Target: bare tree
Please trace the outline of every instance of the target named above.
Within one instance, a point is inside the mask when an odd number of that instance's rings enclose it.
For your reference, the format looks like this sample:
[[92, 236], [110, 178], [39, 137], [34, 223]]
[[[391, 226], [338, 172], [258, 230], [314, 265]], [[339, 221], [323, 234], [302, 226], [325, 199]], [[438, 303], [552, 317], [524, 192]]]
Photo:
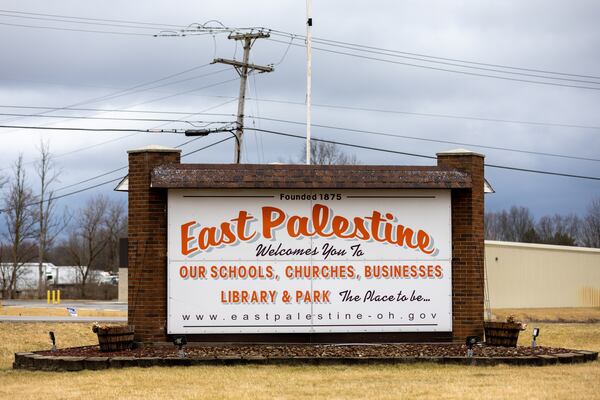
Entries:
[[98, 261], [102, 253], [109, 243], [109, 238], [108, 231], [106, 227], [106, 216], [109, 209], [109, 201], [107, 197], [102, 196], [98, 196], [89, 200], [85, 206], [80, 210], [75, 218], [75, 226], [69, 234], [66, 246], [69, 252], [70, 258], [77, 268], [80, 280], [81, 297], [85, 297], [86, 291], [86, 286], [93, 270], [97, 268]]
[[[3, 242], [2, 242], [0, 237], [0, 294], [3, 299], [6, 295], [6, 288], [8, 284], [9, 280], [9, 276], [7, 275], [8, 269], [4, 267], [5, 265], [5, 246]], [[2, 189], [6, 183], [6, 179], [0, 175], [0, 189]], [[0, 213], [4, 212], [3, 209]]]
[[43, 262], [45, 261], [47, 249], [51, 247], [56, 238], [65, 227], [66, 222], [58, 219], [55, 214], [55, 205], [54, 192], [52, 189], [52, 184], [58, 181], [59, 173], [55, 166], [54, 162], [47, 143], [41, 142], [39, 150], [40, 152], [40, 159], [35, 163], [36, 172], [39, 178], [40, 186], [40, 191], [38, 197], [38, 208], [36, 218], [38, 233], [38, 298], [43, 298], [46, 287], [46, 282], [44, 278]]
[[5, 298], [7, 294], [7, 288], [9, 280], [9, 276], [7, 274], [8, 270], [5, 266], [4, 251], [4, 244], [0, 242], [0, 294], [1, 298]]
[[579, 236], [580, 219], [575, 215], [571, 214], [564, 216], [556, 213], [554, 216], [545, 216], [541, 217], [536, 225], [536, 232], [539, 243], [574, 246], [577, 244], [577, 239]]
[[535, 233], [533, 218], [528, 208], [524, 207], [518, 207], [514, 206], [511, 207], [505, 220], [507, 223], [506, 230], [510, 241], [521, 242], [527, 241], [529, 242], [534, 241], [530, 236]]
[[35, 236], [35, 220], [32, 205], [35, 199], [31, 189], [26, 183], [25, 174], [23, 167], [22, 155], [19, 156], [13, 167], [13, 177], [10, 184], [9, 190], [4, 200], [6, 231], [3, 235], [10, 249], [8, 258], [9, 262], [1, 267], [5, 270], [1, 273], [5, 278], [4, 291], [3, 295], [14, 299], [17, 281], [22, 272], [22, 266], [27, 262], [31, 261], [35, 257], [31, 254], [35, 249], [35, 244], [32, 240]]
[[[342, 150], [341, 150], [339, 146], [333, 143], [315, 141], [311, 141], [311, 163], [317, 165], [358, 165], [360, 162], [354, 153], [349, 155]], [[306, 163], [306, 145], [305, 145], [299, 157], [295, 160], [291, 161], [293, 163]]]
[[485, 229], [486, 239], [519, 242], [536, 242], [536, 237], [534, 220], [528, 208], [512, 206], [509, 211], [504, 210], [496, 213], [487, 213], [485, 217]]
[[110, 203], [105, 218], [105, 224], [107, 237], [106, 258], [107, 265], [112, 272], [118, 271], [118, 255], [119, 239], [127, 234], [127, 217], [125, 207], [122, 201]]
[[487, 212], [489, 213], [485, 213], [484, 220], [484, 232], [486, 240], [503, 240], [502, 232], [501, 232], [499, 219], [500, 221], [499, 213], [491, 212]]
[[588, 212], [583, 221], [581, 235], [581, 239], [583, 246], [590, 247], [600, 248], [600, 197], [596, 197], [590, 204], [588, 208]]

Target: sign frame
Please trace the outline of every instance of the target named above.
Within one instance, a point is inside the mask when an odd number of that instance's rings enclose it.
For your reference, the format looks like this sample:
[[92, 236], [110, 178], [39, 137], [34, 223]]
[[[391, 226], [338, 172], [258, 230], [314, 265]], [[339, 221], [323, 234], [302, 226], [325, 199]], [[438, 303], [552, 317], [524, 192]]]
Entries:
[[[452, 332], [453, 327], [452, 318], [452, 229], [451, 194], [450, 189], [384, 189], [380, 190], [368, 189], [276, 189], [270, 188], [268, 189], [169, 189], [167, 205], [168, 225], [167, 229], [168, 235], [167, 268], [167, 334], [232, 334], [236, 333], [249, 334], [268, 334], [291, 333], [309, 334], [320, 333], [374, 333], [443, 332]], [[311, 328], [294, 330], [243, 330], [206, 330], [184, 331], [174, 328], [172, 321], [174, 311], [172, 303], [172, 295], [177, 290], [172, 287], [171, 270], [173, 251], [172, 242], [173, 220], [176, 210], [171, 199], [175, 193], [186, 193], [191, 196], [202, 196], [209, 198], [217, 193], [228, 194], [232, 196], [257, 196], [251, 193], [268, 193], [300, 193], [312, 195], [316, 193], [358, 193], [373, 198], [378, 197], [380, 201], [394, 197], [400, 201], [401, 198], [424, 201], [434, 193], [443, 193], [446, 198], [444, 206], [447, 212], [446, 237], [448, 267], [444, 271], [447, 287], [447, 307], [444, 311], [447, 315], [448, 321], [443, 329], [438, 329], [413, 327], [409, 329], [359, 329], [355, 327], [348, 330], [316, 330]], [[311, 314], [313, 314], [313, 308], [311, 304]]]

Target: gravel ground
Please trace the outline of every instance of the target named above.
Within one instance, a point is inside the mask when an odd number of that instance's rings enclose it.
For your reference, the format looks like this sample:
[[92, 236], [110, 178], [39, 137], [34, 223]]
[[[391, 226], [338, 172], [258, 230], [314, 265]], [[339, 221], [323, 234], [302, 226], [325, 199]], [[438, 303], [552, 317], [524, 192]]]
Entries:
[[[467, 349], [465, 345], [455, 344], [394, 344], [344, 345], [310, 344], [277, 345], [257, 344], [255, 345], [219, 345], [209, 346], [205, 345], [185, 346], [185, 352], [189, 358], [255, 357], [276, 358], [315, 357], [331, 358], [344, 357], [442, 357], [465, 356]], [[100, 352], [98, 346], [90, 346], [60, 349], [53, 353], [49, 351], [35, 352], [42, 355], [90, 357], [144, 357], [177, 358], [177, 349], [173, 346], [164, 346], [148, 346], [131, 350], [112, 352]], [[511, 357], [541, 355], [550, 355], [570, 352], [571, 350], [562, 348], [542, 347], [521, 347], [512, 348], [489, 346], [480, 343], [474, 347], [474, 357]]]

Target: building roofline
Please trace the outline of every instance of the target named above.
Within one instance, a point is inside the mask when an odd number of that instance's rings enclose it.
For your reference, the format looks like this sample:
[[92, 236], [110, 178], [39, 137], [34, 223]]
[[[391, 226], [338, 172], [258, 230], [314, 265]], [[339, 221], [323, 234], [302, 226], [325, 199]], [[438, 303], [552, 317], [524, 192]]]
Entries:
[[600, 249], [596, 248], [581, 247], [575, 246], [554, 245], [533, 243], [512, 242], [502, 241], [498, 241], [486, 240], [485, 243], [486, 246], [511, 247], [516, 248], [523, 248], [543, 250], [568, 251], [576, 252], [599, 253], [600, 255]]

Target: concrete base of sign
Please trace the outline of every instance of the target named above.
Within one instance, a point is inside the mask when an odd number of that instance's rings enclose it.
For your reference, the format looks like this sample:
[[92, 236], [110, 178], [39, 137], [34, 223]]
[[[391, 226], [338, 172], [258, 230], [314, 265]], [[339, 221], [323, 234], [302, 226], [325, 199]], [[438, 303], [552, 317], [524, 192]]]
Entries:
[[467, 357], [454, 355], [436, 356], [423, 355], [399, 357], [381, 356], [364, 356], [358, 355], [333, 357], [329, 356], [296, 356], [232, 355], [192, 356], [184, 358], [171, 357], [157, 357], [111, 356], [102, 357], [94, 356], [85, 357], [47, 355], [46, 352], [33, 353], [29, 352], [15, 353], [14, 369], [53, 371], [72, 371], [135, 367], [212, 365], [216, 366], [235, 365], [330, 365], [400, 364], [429, 363], [486, 366], [502, 364], [539, 366], [570, 363], [579, 363], [598, 360], [598, 352], [578, 350], [568, 350], [568, 352], [549, 354], [526, 355], [504, 355]]

